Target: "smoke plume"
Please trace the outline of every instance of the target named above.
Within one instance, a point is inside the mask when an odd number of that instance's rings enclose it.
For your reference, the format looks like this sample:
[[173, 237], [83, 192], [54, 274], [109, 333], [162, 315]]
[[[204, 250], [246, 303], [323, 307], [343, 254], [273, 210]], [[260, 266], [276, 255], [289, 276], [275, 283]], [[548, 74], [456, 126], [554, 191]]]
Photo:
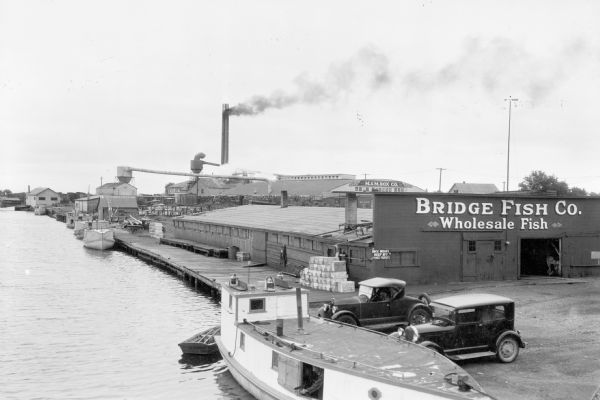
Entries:
[[299, 104], [315, 104], [336, 99], [345, 93], [352, 91], [359, 82], [366, 81], [369, 90], [377, 90], [389, 84], [391, 80], [389, 68], [389, 62], [386, 56], [373, 47], [364, 47], [348, 60], [332, 65], [321, 79], [316, 80], [303, 73], [294, 79], [295, 90], [291, 92], [276, 91], [269, 95], [258, 95], [251, 97], [248, 101], [239, 104], [229, 109], [229, 115], [254, 115], [259, 114], [269, 109], [280, 109]]

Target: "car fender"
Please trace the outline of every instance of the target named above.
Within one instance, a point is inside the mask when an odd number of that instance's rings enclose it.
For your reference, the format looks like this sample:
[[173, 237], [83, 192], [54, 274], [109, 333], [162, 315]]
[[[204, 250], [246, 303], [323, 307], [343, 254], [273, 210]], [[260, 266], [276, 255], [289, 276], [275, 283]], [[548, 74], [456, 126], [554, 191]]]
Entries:
[[330, 320], [335, 320], [341, 316], [344, 315], [348, 315], [352, 317], [356, 322], [357, 320], [357, 325], [360, 326], [360, 322], [356, 315], [350, 311], [346, 310], [340, 310], [331, 316]]
[[514, 336], [518, 343], [520, 348], [525, 348], [526, 344], [522, 339], [518, 331], [510, 330], [506, 330], [500, 334], [496, 340], [495, 344], [495, 348], [498, 348], [498, 345], [501, 340], [508, 336]]
[[437, 343], [430, 341], [425, 341], [417, 343], [422, 346], [434, 349], [439, 353], [441, 354], [445, 354], [443, 349]]

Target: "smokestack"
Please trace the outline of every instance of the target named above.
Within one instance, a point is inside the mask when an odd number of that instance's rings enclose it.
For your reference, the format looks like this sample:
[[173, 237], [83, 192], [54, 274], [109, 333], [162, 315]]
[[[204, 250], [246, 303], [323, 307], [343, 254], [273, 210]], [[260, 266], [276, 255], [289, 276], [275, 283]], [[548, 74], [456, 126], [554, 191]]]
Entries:
[[346, 195], [345, 219], [345, 225], [346, 229], [351, 229], [357, 225], [357, 212], [358, 204], [357, 197], [356, 193], [352, 192], [348, 192]]
[[288, 200], [288, 194], [287, 190], [282, 190], [281, 193], [281, 208], [287, 208], [289, 203]]
[[222, 133], [221, 156], [221, 165], [228, 164], [229, 148], [229, 117], [230, 111], [228, 104], [223, 104], [222, 119]]

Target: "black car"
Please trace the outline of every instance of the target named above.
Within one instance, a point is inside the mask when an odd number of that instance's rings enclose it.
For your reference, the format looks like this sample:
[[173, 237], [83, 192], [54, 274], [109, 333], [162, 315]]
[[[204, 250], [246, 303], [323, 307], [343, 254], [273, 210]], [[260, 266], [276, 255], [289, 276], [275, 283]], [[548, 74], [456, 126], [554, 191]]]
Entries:
[[429, 296], [422, 294], [417, 298], [405, 294], [406, 282], [398, 279], [384, 278], [373, 278], [360, 282], [359, 295], [348, 299], [334, 300], [325, 304], [318, 310], [317, 316], [349, 324], [363, 326], [373, 329], [383, 330], [411, 324], [420, 324], [430, 321], [432, 316], [431, 310], [428, 304]]
[[508, 363], [513, 361], [517, 358], [520, 348], [524, 348], [526, 344], [522, 339], [519, 331], [514, 330], [514, 316], [515, 308], [514, 301], [506, 297], [490, 294], [465, 294], [446, 297], [432, 301], [430, 305], [433, 311], [433, 318], [431, 322], [399, 332], [400, 336], [435, 350], [456, 361], [480, 357], [495, 356], [502, 362]]

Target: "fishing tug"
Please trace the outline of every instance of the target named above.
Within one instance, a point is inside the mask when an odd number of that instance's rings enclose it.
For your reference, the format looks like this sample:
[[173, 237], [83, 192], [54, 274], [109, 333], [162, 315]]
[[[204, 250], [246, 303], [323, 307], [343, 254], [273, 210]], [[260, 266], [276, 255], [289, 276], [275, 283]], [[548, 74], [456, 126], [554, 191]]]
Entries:
[[221, 286], [221, 329], [215, 340], [222, 356], [234, 378], [258, 400], [282, 400], [311, 398], [332, 400], [372, 399], [492, 399], [469, 374], [453, 362], [436, 352], [411, 342], [359, 327], [309, 316], [308, 311], [308, 290], [300, 288], [292, 288], [287, 282], [267, 277], [263, 288], [251, 287], [233, 276], [229, 283]]

